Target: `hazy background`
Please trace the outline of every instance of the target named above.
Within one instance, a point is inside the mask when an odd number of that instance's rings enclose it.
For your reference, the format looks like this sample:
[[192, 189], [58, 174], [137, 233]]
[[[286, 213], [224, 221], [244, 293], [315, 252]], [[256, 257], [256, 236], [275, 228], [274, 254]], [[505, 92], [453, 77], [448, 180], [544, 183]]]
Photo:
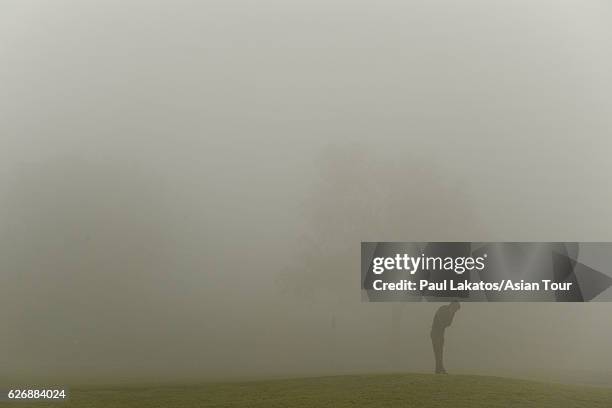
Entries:
[[[612, 6], [606, 1], [139, 1], [18, 1], [0, 2], [0, 379], [68, 379], [72, 381], [167, 381], [384, 371], [431, 371], [433, 361], [428, 331], [437, 304], [372, 304], [359, 302], [359, 242], [368, 240], [565, 241], [612, 241], [611, 187], [612, 111]], [[533, 376], [612, 384], [612, 322], [609, 304], [488, 304], [465, 304], [447, 335], [447, 368], [453, 372]]]

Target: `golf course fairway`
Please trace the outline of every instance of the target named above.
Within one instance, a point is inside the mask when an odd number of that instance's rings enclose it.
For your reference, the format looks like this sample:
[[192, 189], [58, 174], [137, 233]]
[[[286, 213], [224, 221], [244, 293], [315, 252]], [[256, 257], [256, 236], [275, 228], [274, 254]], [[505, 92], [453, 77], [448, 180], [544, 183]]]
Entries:
[[7, 407], [58, 407], [108, 408], [165, 407], [172, 408], [217, 407], [287, 408], [296, 407], [389, 407], [482, 408], [509, 407], [557, 408], [573, 407], [596, 408], [612, 408], [612, 388], [553, 384], [495, 377], [457, 375], [439, 376], [424, 374], [389, 374], [385, 375], [357, 375], [241, 382], [211, 383], [196, 385], [174, 386], [77, 388], [72, 390], [69, 400], [62, 402], [20, 402], [0, 404]]

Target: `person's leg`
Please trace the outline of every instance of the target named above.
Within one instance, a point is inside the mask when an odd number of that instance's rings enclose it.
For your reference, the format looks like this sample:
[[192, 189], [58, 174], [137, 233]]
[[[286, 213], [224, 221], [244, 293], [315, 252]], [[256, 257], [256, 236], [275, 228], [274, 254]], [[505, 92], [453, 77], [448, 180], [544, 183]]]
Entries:
[[439, 373], [443, 374], [447, 373], [445, 368], [444, 365], [444, 356], [443, 358], [444, 350], [444, 337], [443, 333], [440, 337], [439, 342]]
[[435, 373], [439, 374], [446, 373], [444, 366], [443, 359], [443, 354], [444, 338], [443, 334], [439, 333], [432, 333], [431, 336], [433, 348], [435, 359]]

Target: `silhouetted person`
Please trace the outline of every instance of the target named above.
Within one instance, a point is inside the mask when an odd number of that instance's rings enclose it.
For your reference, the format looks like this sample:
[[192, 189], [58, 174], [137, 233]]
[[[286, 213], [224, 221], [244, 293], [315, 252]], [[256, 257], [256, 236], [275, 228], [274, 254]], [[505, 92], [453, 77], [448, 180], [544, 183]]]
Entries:
[[460, 309], [460, 305], [458, 301], [452, 301], [449, 305], [441, 306], [436, 313], [433, 320], [431, 332], [431, 337], [435, 358], [435, 374], [445, 374], [447, 373], [444, 367], [443, 354], [445, 329], [451, 325], [455, 314]]

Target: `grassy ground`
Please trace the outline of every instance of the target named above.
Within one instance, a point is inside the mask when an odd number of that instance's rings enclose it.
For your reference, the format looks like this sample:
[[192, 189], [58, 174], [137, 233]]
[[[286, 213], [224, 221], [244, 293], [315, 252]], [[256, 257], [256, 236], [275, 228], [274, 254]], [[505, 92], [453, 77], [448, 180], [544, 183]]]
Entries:
[[402, 374], [398, 375], [380, 375], [346, 376], [231, 383], [207, 384], [198, 386], [170, 387], [87, 389], [73, 390], [69, 401], [61, 403], [26, 402], [12, 403], [0, 403], [0, 407], [66, 407], [108, 408], [161, 407], [177, 408], [198, 407], [259, 407], [263, 408], [320, 407], [397, 407], [474, 408], [517, 407], [562, 408], [569, 407], [612, 408], [612, 388], [559, 385], [492, 377], [454, 375], [448, 376], [438, 376], [423, 374]]

